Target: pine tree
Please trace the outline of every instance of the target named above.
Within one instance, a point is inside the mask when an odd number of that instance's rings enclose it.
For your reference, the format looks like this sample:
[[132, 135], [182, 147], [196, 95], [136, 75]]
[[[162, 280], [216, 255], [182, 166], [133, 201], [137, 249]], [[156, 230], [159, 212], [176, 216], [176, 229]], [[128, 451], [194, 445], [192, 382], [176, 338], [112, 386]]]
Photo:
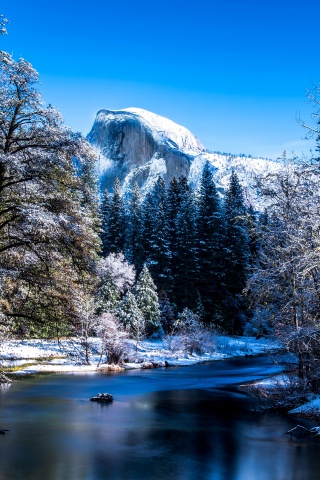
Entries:
[[106, 188], [103, 194], [100, 210], [101, 214], [102, 231], [101, 232], [102, 252], [101, 252], [104, 257], [106, 257], [110, 252], [109, 240], [108, 225], [110, 215], [111, 203], [110, 199], [110, 195], [107, 189]]
[[143, 247], [144, 261], [148, 263], [151, 256], [151, 245], [153, 236], [154, 222], [154, 208], [151, 194], [149, 191], [146, 196], [142, 205], [142, 212], [143, 226], [142, 233], [143, 231], [142, 238], [142, 243]]
[[117, 308], [119, 304], [120, 295], [115, 286], [110, 278], [106, 278], [100, 285], [96, 297], [96, 312], [98, 316], [104, 313], [114, 312]]
[[134, 292], [137, 304], [145, 319], [146, 331], [149, 336], [159, 331], [160, 325], [160, 314], [158, 298], [155, 285], [149, 272], [148, 268], [144, 265], [137, 282], [134, 288]]
[[223, 215], [217, 190], [213, 180], [213, 176], [210, 165], [207, 161], [204, 167], [201, 179], [199, 193], [197, 223], [198, 247], [198, 264], [199, 268], [198, 277], [198, 289], [205, 312], [204, 321], [216, 321], [216, 318], [221, 308], [221, 304], [224, 293], [223, 285], [224, 277], [224, 270], [223, 266], [224, 252], [223, 248], [224, 230]]
[[143, 228], [142, 205], [142, 197], [137, 183], [135, 182], [132, 194], [127, 207], [126, 224], [126, 245], [125, 250], [128, 261], [134, 265], [139, 272], [142, 267], [144, 258], [143, 245]]
[[144, 204], [144, 229], [143, 233], [144, 239], [144, 245], [146, 257], [146, 262], [158, 287], [166, 290], [167, 286], [170, 281], [170, 264], [171, 254], [169, 246], [169, 241], [168, 226], [166, 212], [166, 190], [164, 178], [159, 177], [152, 191], [146, 197]]
[[160, 319], [160, 323], [162, 328], [165, 333], [171, 333], [174, 323], [175, 319], [174, 310], [171, 304], [168, 296], [166, 292], [162, 290], [162, 291], [159, 292], [159, 299]]
[[243, 197], [242, 188], [235, 172], [233, 170], [225, 196], [224, 206], [226, 230], [225, 241], [225, 249], [226, 255], [225, 260], [226, 276], [225, 281], [226, 289], [229, 294], [229, 298], [225, 305], [225, 311], [228, 312], [228, 330], [236, 332], [241, 332], [241, 312], [245, 311], [244, 299], [241, 295], [246, 285], [247, 278], [249, 271], [250, 253], [249, 242], [250, 240], [247, 227], [247, 213]]
[[197, 211], [193, 192], [187, 187], [180, 191], [180, 205], [176, 220], [176, 244], [175, 251], [178, 262], [175, 268], [174, 285], [174, 299], [179, 311], [186, 307], [193, 308], [196, 306], [197, 298], [197, 288], [196, 284], [198, 271], [197, 254], [197, 250], [196, 221]]
[[178, 225], [178, 217], [180, 213], [182, 203], [185, 197], [190, 191], [187, 179], [186, 177], [179, 177], [178, 181], [175, 177], [170, 183], [166, 198], [166, 204], [165, 208], [167, 221], [168, 237], [168, 242], [170, 253], [170, 277], [168, 278], [167, 291], [171, 294], [176, 302], [177, 297], [176, 286], [177, 282], [176, 280], [178, 271], [181, 271], [180, 254], [178, 244], [181, 246], [180, 238], [181, 233], [179, 229], [181, 226], [181, 214], [180, 217], [180, 225]]
[[97, 267], [97, 275], [98, 279], [97, 284], [96, 293], [97, 313], [100, 314], [109, 312], [113, 312], [117, 309], [120, 299], [134, 283], [135, 279], [135, 271], [134, 267], [126, 262], [123, 253], [111, 253], [106, 257], [100, 258]]
[[131, 336], [135, 339], [136, 343], [136, 350], [139, 342], [145, 336], [146, 332], [146, 323], [143, 315], [137, 304], [135, 297], [131, 291], [128, 291], [121, 301], [116, 313], [119, 320], [126, 329], [130, 332]]
[[180, 190], [178, 181], [175, 176], [171, 181], [167, 193], [165, 211], [166, 211], [168, 234], [168, 243], [171, 256], [170, 262], [170, 266], [171, 280], [166, 287], [168, 292], [172, 296], [174, 296], [173, 290], [174, 290], [175, 277], [179, 260], [177, 250], [177, 216], [179, 211], [180, 203]]
[[120, 188], [120, 183], [117, 177], [115, 180], [113, 193], [109, 200], [104, 198], [105, 203], [104, 207], [106, 215], [108, 212], [108, 217], [104, 217], [103, 228], [104, 241], [103, 246], [103, 251], [105, 256], [111, 253], [118, 253], [124, 250], [125, 240], [125, 209], [124, 202], [121, 195]]

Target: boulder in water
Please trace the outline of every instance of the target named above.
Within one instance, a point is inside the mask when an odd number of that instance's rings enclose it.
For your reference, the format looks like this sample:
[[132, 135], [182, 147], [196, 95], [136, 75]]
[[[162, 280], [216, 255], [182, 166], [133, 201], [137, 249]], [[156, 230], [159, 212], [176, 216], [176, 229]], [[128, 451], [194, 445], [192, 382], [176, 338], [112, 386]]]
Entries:
[[99, 394], [95, 396], [91, 398], [90, 397], [90, 401], [92, 401], [100, 403], [110, 403], [113, 401], [113, 397], [111, 394], [107, 393], [97, 393]]

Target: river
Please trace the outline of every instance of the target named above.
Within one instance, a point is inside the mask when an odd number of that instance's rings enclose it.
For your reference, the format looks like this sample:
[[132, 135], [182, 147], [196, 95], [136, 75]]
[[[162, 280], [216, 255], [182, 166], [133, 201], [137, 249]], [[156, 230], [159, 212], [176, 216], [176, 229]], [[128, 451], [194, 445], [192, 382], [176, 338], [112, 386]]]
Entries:
[[[298, 423], [309, 426], [307, 422], [293, 419], [279, 413], [258, 413], [253, 410], [251, 399], [235, 389], [234, 385], [265, 377], [277, 370], [266, 356], [231, 360], [190, 367], [128, 371], [121, 373], [77, 375], [61, 375], [39, 376], [15, 382], [10, 389], [0, 392], [0, 427], [9, 429], [6, 435], [0, 435], [0, 480], [210, 480], [319, 480], [320, 464], [320, 441], [313, 438], [297, 441], [284, 433]], [[91, 396], [104, 392], [112, 393], [115, 401], [108, 406], [88, 401]]]

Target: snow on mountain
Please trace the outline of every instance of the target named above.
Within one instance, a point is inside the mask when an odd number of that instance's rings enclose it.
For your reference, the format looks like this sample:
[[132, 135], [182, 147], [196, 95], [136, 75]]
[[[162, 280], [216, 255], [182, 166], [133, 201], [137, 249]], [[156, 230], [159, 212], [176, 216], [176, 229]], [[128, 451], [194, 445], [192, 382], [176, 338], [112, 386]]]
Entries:
[[94, 124], [87, 138], [97, 151], [98, 157], [97, 169], [102, 189], [112, 190], [115, 178], [119, 177], [124, 195], [129, 192], [136, 181], [144, 194], [150, 190], [160, 174], [169, 183], [173, 177], [186, 176], [194, 187], [198, 186], [204, 164], [207, 160], [211, 165], [217, 187], [222, 195], [227, 185], [231, 171], [235, 170], [244, 188], [244, 194], [247, 202], [258, 207], [259, 199], [254, 187], [255, 177], [258, 173], [265, 173], [278, 170], [281, 164], [271, 160], [216, 153], [209, 153], [197, 138], [187, 129], [166, 118], [139, 108], [128, 108], [121, 110], [100, 110], [97, 114]]
[[176, 148], [182, 150], [186, 153], [193, 156], [206, 151], [205, 148], [197, 138], [189, 130], [166, 118], [145, 110], [138, 108], [127, 108], [122, 111], [129, 112], [139, 117], [142, 121], [146, 122], [151, 129], [155, 130], [155, 135], [159, 135], [159, 136], [164, 144], [169, 144], [172, 148]]
[[259, 209], [261, 199], [255, 185], [257, 175], [270, 173], [278, 171], [282, 165], [278, 162], [261, 158], [256, 158], [233, 155], [229, 154], [213, 153], [207, 153], [196, 156], [192, 161], [188, 178], [191, 185], [197, 189], [204, 165], [208, 161], [212, 168], [216, 185], [222, 196], [227, 187], [232, 170], [236, 172], [243, 189], [244, 198], [247, 205], [251, 205]]

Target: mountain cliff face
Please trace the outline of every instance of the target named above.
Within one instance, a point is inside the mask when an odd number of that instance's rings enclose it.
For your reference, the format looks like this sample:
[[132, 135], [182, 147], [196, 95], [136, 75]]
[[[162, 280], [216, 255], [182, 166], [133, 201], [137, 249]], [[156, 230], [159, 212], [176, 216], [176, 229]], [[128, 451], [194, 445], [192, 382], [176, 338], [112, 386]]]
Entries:
[[166, 118], [138, 108], [130, 108], [118, 111], [102, 110], [98, 112], [93, 126], [87, 138], [96, 149], [98, 156], [98, 163], [97, 167], [102, 189], [112, 190], [115, 178], [118, 177], [122, 185], [123, 193], [127, 193], [136, 181], [144, 194], [151, 188], [159, 175], [163, 176], [168, 184], [173, 177], [187, 176], [192, 184], [196, 187], [201, 177], [202, 169], [207, 160], [211, 164], [217, 186], [223, 195], [232, 168], [236, 171], [243, 186], [247, 202], [255, 204], [256, 200], [253, 186], [255, 174], [263, 172], [273, 171], [279, 168], [279, 164], [270, 160], [242, 157], [231, 155], [208, 153], [203, 145], [190, 131]]

